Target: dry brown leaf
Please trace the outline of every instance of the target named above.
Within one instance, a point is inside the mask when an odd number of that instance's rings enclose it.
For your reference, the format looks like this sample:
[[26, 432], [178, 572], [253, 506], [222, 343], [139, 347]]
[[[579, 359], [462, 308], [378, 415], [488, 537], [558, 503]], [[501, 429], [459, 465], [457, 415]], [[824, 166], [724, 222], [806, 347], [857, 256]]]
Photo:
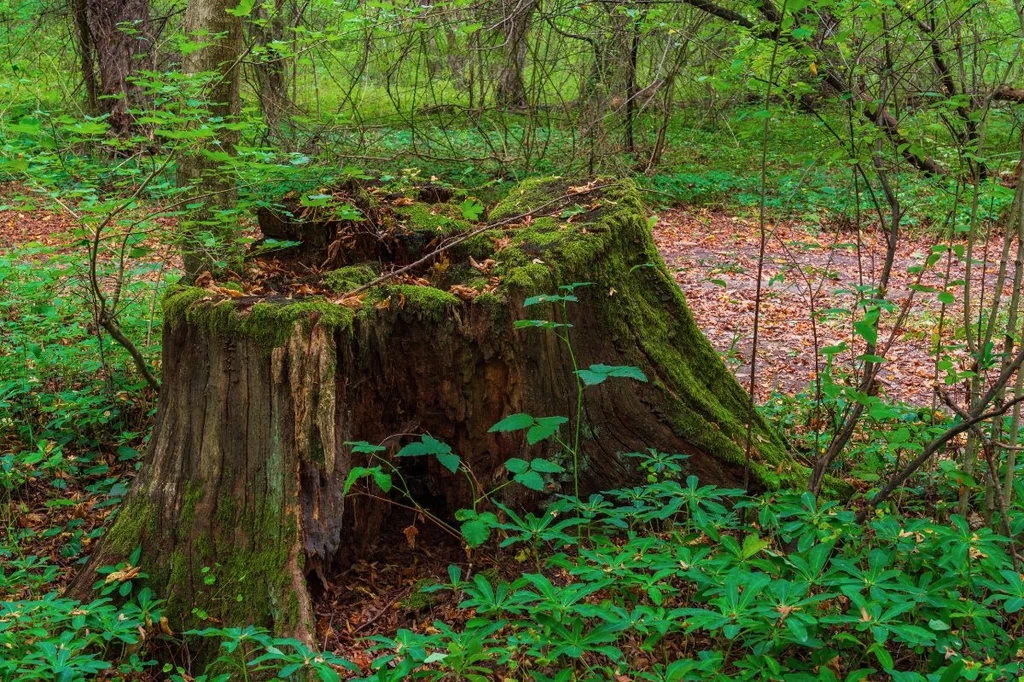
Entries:
[[121, 570], [112, 572], [106, 576], [104, 583], [109, 584], [115, 582], [124, 582], [133, 579], [139, 575], [141, 569], [139, 567], [127, 566], [126, 568]]
[[470, 301], [477, 297], [481, 292], [471, 287], [465, 285], [457, 284], [449, 287], [449, 292], [455, 295], [465, 301]]
[[478, 263], [472, 256], [469, 256], [469, 264], [475, 269], [488, 276], [497, 264], [497, 262], [490, 258], [488, 258], [483, 261]]
[[409, 548], [412, 549], [416, 549], [416, 540], [418, 533], [418, 529], [415, 525], [411, 525], [406, 527], [403, 531]]

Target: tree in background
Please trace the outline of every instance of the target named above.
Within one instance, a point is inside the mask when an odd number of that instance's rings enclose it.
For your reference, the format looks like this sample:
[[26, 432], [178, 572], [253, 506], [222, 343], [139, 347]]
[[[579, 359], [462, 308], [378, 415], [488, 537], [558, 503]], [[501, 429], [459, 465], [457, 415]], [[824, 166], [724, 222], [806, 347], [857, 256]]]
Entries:
[[[232, 174], [225, 172], [221, 162], [224, 154], [233, 156], [240, 136], [230, 126], [218, 125], [207, 146], [192, 148], [177, 163], [177, 182], [180, 188], [202, 189], [201, 205], [183, 225], [183, 255], [187, 277], [207, 271], [216, 271], [237, 266], [240, 256], [233, 229], [224, 219], [224, 212], [233, 209], [237, 196], [236, 181]], [[240, 64], [243, 42], [242, 17], [236, 10], [236, 0], [189, 0], [184, 19], [184, 32], [195, 44], [183, 55], [182, 70], [187, 75], [208, 77], [205, 93], [212, 119], [230, 121], [237, 118], [240, 110]]]
[[137, 109], [146, 102], [142, 89], [131, 77], [134, 72], [153, 67], [153, 43], [149, 23], [150, 8], [149, 0], [73, 0], [72, 8], [74, 15], [79, 55], [88, 107], [93, 114], [105, 114], [112, 129], [118, 135], [128, 134], [135, 121], [130, 109]]

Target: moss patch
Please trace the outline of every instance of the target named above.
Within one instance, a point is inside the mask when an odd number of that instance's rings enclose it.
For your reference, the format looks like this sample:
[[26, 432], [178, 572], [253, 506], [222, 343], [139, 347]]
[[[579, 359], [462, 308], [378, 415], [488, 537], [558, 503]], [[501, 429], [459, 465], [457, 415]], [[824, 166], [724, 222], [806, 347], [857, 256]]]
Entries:
[[379, 295], [383, 300], [390, 296], [392, 306], [398, 305], [399, 301], [405, 300], [401, 311], [433, 321], [441, 321], [446, 317], [453, 306], [461, 305], [461, 299], [451, 293], [435, 287], [412, 285], [391, 285], [381, 287]]
[[151, 532], [155, 529], [156, 515], [152, 505], [143, 493], [138, 493], [119, 511], [116, 521], [107, 533], [104, 539], [104, 550], [110, 552], [112, 559], [121, 560], [126, 559], [142, 541], [144, 532]]
[[339, 293], [347, 293], [374, 280], [378, 275], [377, 271], [371, 266], [367, 264], [358, 264], [339, 268], [329, 272], [324, 276], [323, 281], [330, 289]]
[[407, 206], [399, 206], [394, 209], [400, 223], [408, 229], [419, 232], [424, 231], [436, 234], [450, 234], [471, 229], [471, 224], [462, 217], [459, 207], [449, 203], [431, 204], [417, 202]]
[[165, 323], [175, 325], [185, 322], [228, 336], [246, 336], [269, 348], [278, 347], [287, 342], [297, 323], [311, 327], [315, 322], [331, 329], [350, 329], [354, 315], [353, 310], [316, 297], [296, 302], [258, 302], [247, 308], [240, 306], [234, 299], [214, 299], [210, 291], [193, 287], [172, 287], [164, 297]]

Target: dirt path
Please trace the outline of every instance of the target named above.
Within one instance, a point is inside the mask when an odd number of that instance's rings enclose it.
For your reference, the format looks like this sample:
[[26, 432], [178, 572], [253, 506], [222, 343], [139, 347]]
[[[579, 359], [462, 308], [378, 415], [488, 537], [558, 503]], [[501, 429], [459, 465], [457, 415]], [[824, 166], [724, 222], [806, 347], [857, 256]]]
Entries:
[[[858, 249], [855, 234], [840, 231], [824, 232], [791, 221], [771, 227], [762, 279], [762, 299], [757, 386], [759, 400], [765, 400], [774, 390], [791, 394], [807, 388], [815, 378], [815, 349], [845, 342], [863, 352], [863, 341], [854, 342], [851, 313], [859, 283], [872, 284], [881, 268], [885, 245], [878, 229], [865, 231]], [[757, 221], [709, 211], [678, 209], [663, 214], [653, 233], [669, 268], [684, 291], [696, 319], [717, 350], [724, 354], [742, 383], [749, 383], [749, 360], [753, 328], [759, 231]], [[890, 299], [900, 307], [910, 299], [910, 314], [896, 335], [880, 377], [881, 389], [891, 398], [917, 404], [930, 404], [933, 393], [935, 339], [942, 308], [935, 292], [913, 292], [916, 276], [907, 269], [924, 263], [933, 248], [931, 240], [903, 238], [894, 265]], [[960, 313], [962, 289], [950, 289], [958, 301], [947, 308], [943, 336], [944, 343], [959, 347], [964, 340], [952, 338], [947, 316]], [[971, 279], [990, 294], [997, 279], [991, 262], [986, 268], [977, 265]], [[947, 265], [945, 256], [921, 278], [921, 285], [940, 285]], [[951, 280], [965, 279], [965, 261], [951, 258]], [[879, 340], [883, 344], [891, 335], [894, 315], [884, 315]], [[990, 261], [1002, 248], [1001, 238], [995, 237], [988, 244]], [[839, 353], [836, 364], [849, 368], [853, 352]], [[951, 351], [961, 363], [967, 362], [966, 350], [955, 348]], [[812, 303], [818, 319], [817, 330], [812, 323]], [[824, 366], [824, 355], [818, 354], [819, 368]]]

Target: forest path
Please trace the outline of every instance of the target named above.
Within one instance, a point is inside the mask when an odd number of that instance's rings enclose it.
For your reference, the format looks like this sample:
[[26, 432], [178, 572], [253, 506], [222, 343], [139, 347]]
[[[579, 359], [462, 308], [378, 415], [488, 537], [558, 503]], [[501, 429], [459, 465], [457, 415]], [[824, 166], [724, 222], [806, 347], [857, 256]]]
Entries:
[[[757, 377], [758, 400], [765, 401], [774, 390], [790, 395], [809, 388], [815, 377], [815, 331], [812, 321], [812, 309], [817, 313], [817, 348], [844, 343], [863, 353], [864, 341], [853, 336], [851, 309], [855, 306], [857, 285], [875, 283], [885, 254], [885, 237], [874, 223], [862, 232], [858, 255], [857, 234], [850, 230], [827, 230], [795, 220], [768, 225], [769, 234], [762, 278], [762, 298]], [[662, 213], [653, 233], [671, 274], [681, 286], [698, 323], [744, 385], [748, 385], [759, 243], [758, 220], [710, 210], [679, 208]], [[909, 315], [895, 337], [879, 377], [881, 389], [889, 398], [919, 405], [931, 405], [934, 382], [934, 351], [942, 308], [937, 292], [913, 292], [917, 275], [908, 273], [908, 268], [924, 264], [937, 238], [933, 234], [902, 235], [894, 264], [890, 300], [902, 307], [911, 296]], [[958, 300], [947, 308], [942, 342], [959, 347], [965, 341], [953, 337], [948, 315], [962, 315], [962, 286], [948, 289]], [[998, 278], [991, 261], [986, 268], [976, 264], [972, 279], [978, 288], [984, 279], [987, 300]], [[920, 284], [941, 287], [947, 265], [946, 254], [923, 275]], [[883, 314], [878, 343], [888, 342], [896, 312]], [[952, 256], [949, 281], [965, 279], [965, 262]], [[998, 256], [1003, 240], [996, 234], [987, 243], [989, 261]], [[850, 367], [851, 351], [836, 355], [838, 366]], [[952, 353], [966, 367], [966, 349], [953, 349]], [[818, 353], [818, 366], [824, 369], [825, 357]]]

